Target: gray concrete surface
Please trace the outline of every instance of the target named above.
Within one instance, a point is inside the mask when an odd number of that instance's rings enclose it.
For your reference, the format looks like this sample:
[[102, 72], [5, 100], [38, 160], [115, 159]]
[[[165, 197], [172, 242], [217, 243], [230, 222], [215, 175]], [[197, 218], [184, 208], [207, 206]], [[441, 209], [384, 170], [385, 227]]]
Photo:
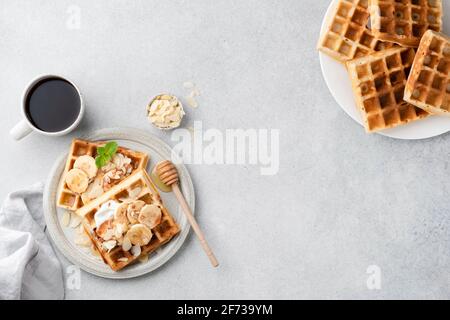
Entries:
[[[82, 272], [80, 290], [67, 290], [67, 299], [114, 298], [180, 298], [319, 298], [392, 299], [397, 298], [450, 299], [449, 177], [450, 143], [449, 134], [423, 141], [399, 141], [376, 135], [368, 135], [337, 106], [323, 81], [315, 47], [322, 18], [329, 0], [272, 0], [96, 1], [79, 0], [65, 1], [12, 1], [0, 0], [0, 103], [3, 112], [0, 118], [1, 170], [0, 197], [4, 198], [8, 192], [44, 180], [56, 157], [66, 149], [71, 139], [94, 129], [117, 126], [129, 126], [145, 129], [171, 144], [169, 134], [160, 132], [149, 125], [143, 115], [145, 106], [151, 96], [165, 91], [184, 96], [183, 81], [195, 81], [202, 93], [198, 110], [188, 109], [185, 127], [200, 119], [205, 128], [267, 128], [280, 130], [280, 170], [276, 176], [261, 176], [257, 166], [188, 165], [197, 190], [198, 218], [221, 262], [220, 269], [212, 270], [192, 233], [174, 259], [156, 272], [134, 280], [116, 281], [101, 279]], [[79, 85], [87, 100], [87, 115], [79, 129], [66, 137], [52, 138], [33, 135], [18, 143], [8, 138], [8, 131], [20, 118], [19, 101], [23, 89], [31, 78], [42, 73], [66, 74]], [[381, 269], [381, 290], [368, 290], [366, 270], [372, 264]], [[69, 20], [73, 4], [81, 10], [81, 29], [71, 29]]]

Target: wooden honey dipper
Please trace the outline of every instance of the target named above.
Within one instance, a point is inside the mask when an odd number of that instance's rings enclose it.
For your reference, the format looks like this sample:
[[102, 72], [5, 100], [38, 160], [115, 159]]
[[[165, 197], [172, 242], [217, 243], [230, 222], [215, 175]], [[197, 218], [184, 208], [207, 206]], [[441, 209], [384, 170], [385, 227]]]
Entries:
[[179, 184], [179, 178], [177, 170], [173, 163], [167, 160], [161, 162], [156, 165], [156, 173], [159, 178], [161, 182], [168, 186], [171, 186], [173, 191], [185, 214], [188, 220], [199, 240], [213, 267], [217, 267], [219, 264], [214, 254], [208, 244], [196, 220], [193, 215], [191, 210], [184, 197], [180, 189]]

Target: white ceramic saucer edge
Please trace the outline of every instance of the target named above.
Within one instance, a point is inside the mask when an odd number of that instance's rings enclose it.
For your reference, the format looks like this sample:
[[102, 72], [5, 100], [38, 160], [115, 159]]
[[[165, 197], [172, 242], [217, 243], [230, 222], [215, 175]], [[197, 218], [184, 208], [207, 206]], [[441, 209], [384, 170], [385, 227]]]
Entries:
[[[362, 126], [362, 120], [355, 104], [353, 94], [351, 88], [351, 83], [344, 66], [321, 52], [319, 52], [319, 57], [322, 74], [326, 84], [331, 94], [337, 103], [344, 111], [348, 115], [356, 122]], [[446, 133], [450, 131], [450, 119], [446, 117], [434, 116], [426, 119], [417, 121], [404, 126], [399, 127], [378, 132], [378, 134], [392, 138], [407, 140], [420, 140], [435, 137]], [[322, 22], [321, 33], [325, 30], [328, 17], [331, 15], [338, 0], [332, 0], [329, 6]], [[347, 82], [342, 80], [347, 78]]]

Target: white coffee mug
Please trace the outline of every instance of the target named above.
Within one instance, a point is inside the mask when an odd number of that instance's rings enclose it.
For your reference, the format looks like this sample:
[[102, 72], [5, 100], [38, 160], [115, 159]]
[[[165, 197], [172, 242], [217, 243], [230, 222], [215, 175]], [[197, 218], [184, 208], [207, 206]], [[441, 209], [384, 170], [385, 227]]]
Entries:
[[[82, 96], [80, 91], [78, 87], [71, 81], [64, 77], [56, 75], [42, 75], [30, 82], [30, 84], [26, 88], [23, 93], [21, 103], [21, 107], [23, 118], [20, 122], [15, 125], [10, 131], [10, 135], [16, 140], [20, 140], [29, 134], [33, 131], [48, 136], [61, 136], [66, 134], [70, 132], [76, 128], [79, 124], [83, 117], [85, 108]], [[80, 101], [80, 110], [78, 115], [74, 122], [68, 127], [63, 130], [55, 132], [47, 132], [42, 130], [38, 128], [31, 122], [26, 113], [26, 106], [28, 97], [30, 93], [38, 83], [44, 80], [53, 78], [60, 79], [66, 81], [74, 87], [78, 94]]]

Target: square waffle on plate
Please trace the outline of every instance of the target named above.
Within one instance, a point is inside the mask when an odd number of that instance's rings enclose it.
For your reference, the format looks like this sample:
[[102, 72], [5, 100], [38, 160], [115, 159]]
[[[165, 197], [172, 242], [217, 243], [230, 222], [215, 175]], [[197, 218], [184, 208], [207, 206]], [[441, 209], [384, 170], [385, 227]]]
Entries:
[[319, 40], [318, 47], [319, 50], [342, 63], [355, 58], [362, 57], [377, 51], [380, 51], [393, 46], [393, 44], [379, 41], [367, 27], [369, 20], [368, 0], [339, 0], [336, 6], [333, 14], [329, 18], [326, 29], [322, 34]]
[[442, 4], [441, 0], [370, 0], [370, 4], [369, 8], [371, 20], [371, 28], [375, 36], [382, 40], [392, 42], [409, 47], [417, 47], [424, 33], [428, 30], [441, 31], [442, 25]]
[[[75, 211], [99, 196], [112, 187], [117, 184], [137, 170], [146, 168], [149, 158], [147, 154], [118, 146], [117, 152], [112, 161], [105, 166], [99, 169], [95, 165], [95, 158], [97, 154], [97, 148], [104, 146], [107, 142], [98, 141], [94, 142], [76, 139], [72, 142], [63, 175], [57, 198], [57, 206], [71, 211]], [[80, 180], [87, 180], [79, 170], [72, 171], [75, 167], [80, 168], [88, 177], [87, 189], [85, 181]], [[67, 180], [69, 176], [74, 185], [69, 185]], [[74, 171], [79, 174], [73, 175]]]
[[450, 39], [445, 35], [429, 30], [424, 36], [421, 42], [413, 65], [412, 70], [407, 82], [405, 92], [405, 100], [412, 104], [425, 110], [431, 113], [439, 114], [450, 115]]
[[134, 262], [141, 257], [147, 256], [169, 241], [181, 231], [174, 219], [164, 206], [156, 188], [144, 170], [139, 170], [98, 198], [77, 210], [77, 214], [82, 217], [82, 222], [85, 230], [106, 263], [110, 266], [112, 270], [117, 271]]
[[406, 81], [410, 71], [415, 55], [414, 49], [410, 48], [392, 48], [387, 50], [347, 62], [347, 67], [352, 83], [353, 90], [356, 100], [357, 105], [361, 112], [367, 132], [373, 132], [394, 127], [427, 117], [427, 112], [408, 103], [403, 100]]

